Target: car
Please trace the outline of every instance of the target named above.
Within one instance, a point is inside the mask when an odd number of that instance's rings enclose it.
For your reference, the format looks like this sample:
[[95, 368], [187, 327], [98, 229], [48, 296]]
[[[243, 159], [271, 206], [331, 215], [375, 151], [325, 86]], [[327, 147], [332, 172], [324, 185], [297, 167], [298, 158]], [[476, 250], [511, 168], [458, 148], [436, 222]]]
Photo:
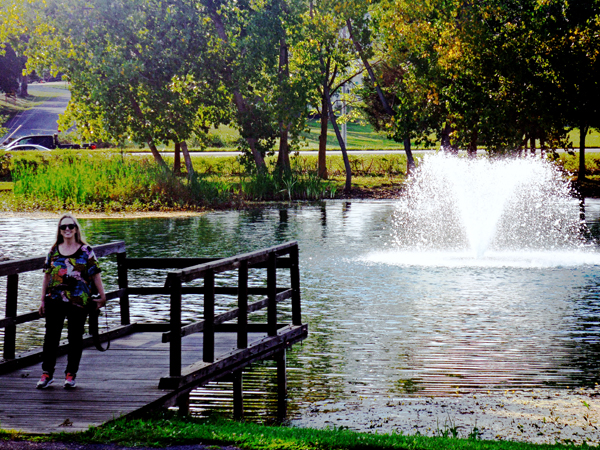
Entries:
[[7, 150], [16, 145], [40, 145], [46, 148], [51, 149], [93, 149], [97, 148], [95, 144], [79, 144], [65, 143], [60, 141], [57, 133], [49, 135], [35, 135], [23, 136], [18, 138], [5, 146], [4, 149]]
[[51, 151], [51, 150], [43, 146], [34, 144], [21, 144], [23, 145], [18, 145], [10, 146], [4, 150], [8, 152], [17, 151]]

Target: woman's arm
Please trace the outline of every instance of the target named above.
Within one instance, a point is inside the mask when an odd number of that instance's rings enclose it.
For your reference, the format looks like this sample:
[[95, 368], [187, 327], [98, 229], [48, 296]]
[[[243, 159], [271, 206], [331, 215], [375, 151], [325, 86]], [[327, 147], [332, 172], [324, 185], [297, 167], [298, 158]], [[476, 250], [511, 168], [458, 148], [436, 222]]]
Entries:
[[49, 273], [45, 273], [44, 276], [42, 284], [41, 300], [41, 304], [38, 311], [41, 317], [45, 317], [45, 301], [46, 293], [51, 277]]
[[97, 289], [100, 296], [100, 300], [96, 301], [98, 309], [106, 305], [106, 297], [100, 273], [97, 273], [92, 276], [92, 280], [95, 284]]

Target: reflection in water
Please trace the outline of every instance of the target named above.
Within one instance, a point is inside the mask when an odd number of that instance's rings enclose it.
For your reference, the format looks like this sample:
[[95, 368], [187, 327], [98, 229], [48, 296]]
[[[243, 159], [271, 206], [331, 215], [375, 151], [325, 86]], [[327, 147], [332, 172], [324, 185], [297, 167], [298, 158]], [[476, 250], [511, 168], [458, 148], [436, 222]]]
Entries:
[[[561, 257], [551, 264], [514, 266], [501, 264], [485, 267], [462, 264], [415, 265], [402, 262], [391, 264], [378, 261], [377, 255], [388, 253], [394, 242], [391, 231], [395, 201], [331, 202], [321, 205], [296, 205], [286, 209], [279, 208], [211, 213], [192, 218], [81, 220], [85, 232], [92, 244], [124, 239], [130, 256], [229, 256], [293, 240], [299, 240], [304, 321], [309, 323], [309, 338], [288, 353], [291, 411], [320, 399], [350, 399], [359, 396], [453, 393], [459, 388], [465, 390], [555, 386], [585, 386], [600, 382], [600, 286], [597, 275], [597, 253], [588, 259], [561, 263]], [[15, 259], [43, 254], [54, 240], [55, 220], [0, 219], [0, 250]], [[158, 297], [132, 298], [132, 321], [165, 320], [168, 316], [168, 298]], [[37, 309], [41, 273], [23, 275], [21, 287], [19, 313]], [[20, 351], [41, 341], [42, 323], [19, 327]], [[152, 284], [162, 285], [165, 275], [159, 271], [133, 271], [130, 276], [132, 286], [149, 279]], [[202, 299], [189, 297], [183, 320], [197, 321]], [[597, 230], [600, 202], [588, 201], [586, 216], [592, 231]], [[105, 261], [105, 284], [116, 287], [115, 261]], [[116, 325], [119, 317], [118, 306], [112, 304], [108, 320]], [[0, 280], [0, 292], [4, 292], [5, 280]], [[4, 302], [0, 302], [0, 314], [3, 318]], [[230, 297], [223, 302], [233, 304], [236, 300]]]

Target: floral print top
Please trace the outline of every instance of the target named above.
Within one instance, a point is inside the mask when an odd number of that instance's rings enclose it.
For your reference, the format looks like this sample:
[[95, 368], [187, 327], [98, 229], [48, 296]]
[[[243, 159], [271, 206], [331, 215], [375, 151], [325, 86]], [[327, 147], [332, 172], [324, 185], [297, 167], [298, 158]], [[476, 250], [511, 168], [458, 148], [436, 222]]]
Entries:
[[96, 274], [101, 272], [98, 262], [92, 248], [87, 245], [82, 245], [74, 254], [66, 256], [62, 255], [59, 250], [57, 244], [51, 248], [46, 260], [44, 267], [44, 272], [50, 275], [50, 279], [47, 290], [46, 295], [54, 300], [61, 300], [65, 302], [69, 302], [80, 307], [87, 307], [91, 301], [92, 289], [96, 289], [93, 285], [92, 277]]

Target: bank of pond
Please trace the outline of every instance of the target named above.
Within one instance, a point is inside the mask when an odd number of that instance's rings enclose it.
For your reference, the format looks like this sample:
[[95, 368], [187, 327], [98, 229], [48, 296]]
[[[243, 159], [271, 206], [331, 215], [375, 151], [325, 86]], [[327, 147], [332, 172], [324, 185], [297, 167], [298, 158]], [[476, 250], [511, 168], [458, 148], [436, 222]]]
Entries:
[[[406, 180], [406, 157], [402, 154], [372, 154], [350, 155], [353, 193], [344, 192], [346, 175], [342, 155], [330, 155], [327, 159], [328, 176], [326, 180], [317, 173], [317, 155], [297, 153], [291, 157], [291, 170], [283, 173], [276, 168], [276, 156], [268, 159], [268, 172], [260, 173], [247, 169], [238, 156], [197, 156], [193, 157], [194, 175], [188, 177], [184, 168], [176, 169], [172, 158], [164, 157], [169, 169], [160, 168], [149, 156], [115, 151], [101, 150], [97, 151], [80, 150], [73, 151], [7, 153], [0, 151], [0, 209], [14, 211], [29, 211], [34, 210], [57, 211], [64, 210], [98, 212], [175, 211], [235, 208], [250, 202], [305, 200], [311, 201], [332, 198], [393, 198], [401, 191]], [[596, 178], [600, 175], [600, 158], [593, 153], [587, 156], [587, 166], [590, 179], [585, 186], [585, 195], [594, 195], [598, 191]], [[562, 153], [556, 161], [567, 172], [577, 172], [578, 157]]]

